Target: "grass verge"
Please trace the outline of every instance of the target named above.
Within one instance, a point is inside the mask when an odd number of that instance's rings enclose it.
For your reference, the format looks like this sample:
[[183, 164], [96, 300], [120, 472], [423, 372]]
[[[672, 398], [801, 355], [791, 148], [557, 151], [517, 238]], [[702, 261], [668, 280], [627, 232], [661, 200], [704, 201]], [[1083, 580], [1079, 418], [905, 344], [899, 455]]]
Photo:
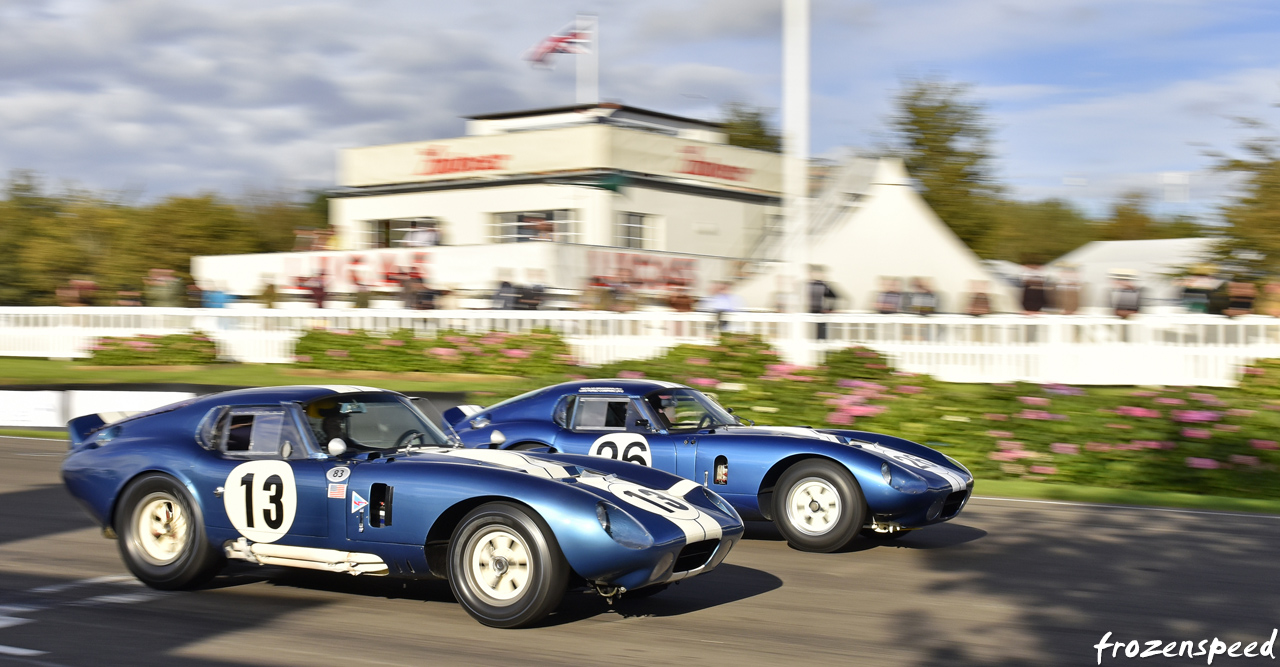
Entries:
[[60, 430], [35, 430], [13, 429], [0, 429], [0, 436], [10, 437], [29, 438], [56, 439], [63, 440], [67, 439], [66, 431]]
[[1171, 492], [1159, 492], [1059, 484], [1049, 484], [1016, 480], [985, 480], [979, 479], [975, 485], [975, 495], [1014, 498], [1053, 500], [1122, 505], [1148, 506], [1275, 514], [1280, 514], [1280, 500], [1239, 498]]
[[275, 386], [297, 384], [357, 384], [399, 391], [428, 391], [451, 392], [488, 391], [507, 392], [531, 380], [501, 376], [414, 373], [402, 374], [337, 371], [300, 374], [292, 366], [260, 364], [218, 364], [205, 366], [143, 367], [84, 367], [84, 361], [60, 361], [25, 358], [0, 358], [0, 385], [29, 384], [185, 383], [211, 385], [256, 386]]

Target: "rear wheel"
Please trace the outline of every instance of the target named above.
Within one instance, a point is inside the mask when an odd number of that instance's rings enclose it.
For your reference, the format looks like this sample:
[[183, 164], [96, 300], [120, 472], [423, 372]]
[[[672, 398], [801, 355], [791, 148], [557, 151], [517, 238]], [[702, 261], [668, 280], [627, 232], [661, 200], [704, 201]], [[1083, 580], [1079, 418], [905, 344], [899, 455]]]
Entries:
[[465, 516], [455, 531], [450, 545], [449, 566], [450, 586], [459, 602], [476, 620], [491, 627], [512, 628], [531, 624], [543, 618], [558, 606], [567, 588], [569, 568], [550, 531], [537, 516], [518, 506], [507, 503], [488, 503], [477, 508]]
[[182, 485], [174, 478], [161, 474], [151, 474], [136, 480], [123, 493], [118, 503], [114, 519], [122, 557], [129, 570], [146, 585], [163, 590], [172, 590], [195, 587], [211, 579], [222, 567], [225, 557], [208, 544], [201, 512]]
[[861, 530], [866, 512], [864, 499], [853, 476], [841, 466], [826, 460], [810, 459], [797, 463], [783, 473], [774, 491], [774, 521], [781, 533], [793, 547], [804, 551], [821, 552], [835, 551], [847, 545]]

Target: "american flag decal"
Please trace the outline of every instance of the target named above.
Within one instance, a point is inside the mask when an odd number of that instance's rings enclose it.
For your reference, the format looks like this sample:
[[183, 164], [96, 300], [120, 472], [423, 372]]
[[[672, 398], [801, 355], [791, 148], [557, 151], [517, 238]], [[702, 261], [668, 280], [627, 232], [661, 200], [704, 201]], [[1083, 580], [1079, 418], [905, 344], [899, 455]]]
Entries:
[[346, 495], [347, 484], [343, 483], [330, 483], [328, 486], [328, 498], [344, 499]]

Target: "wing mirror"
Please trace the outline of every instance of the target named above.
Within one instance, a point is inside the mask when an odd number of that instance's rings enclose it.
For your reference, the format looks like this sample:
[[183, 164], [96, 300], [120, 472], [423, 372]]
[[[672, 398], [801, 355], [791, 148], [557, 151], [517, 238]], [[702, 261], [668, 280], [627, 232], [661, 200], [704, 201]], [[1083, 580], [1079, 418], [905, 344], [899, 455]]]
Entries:
[[347, 446], [345, 442], [342, 438], [332, 438], [327, 445], [327, 451], [330, 456], [334, 457], [338, 457], [347, 451]]
[[506, 442], [506, 435], [496, 429], [491, 432], [490, 439], [490, 449], [498, 449], [502, 444]]

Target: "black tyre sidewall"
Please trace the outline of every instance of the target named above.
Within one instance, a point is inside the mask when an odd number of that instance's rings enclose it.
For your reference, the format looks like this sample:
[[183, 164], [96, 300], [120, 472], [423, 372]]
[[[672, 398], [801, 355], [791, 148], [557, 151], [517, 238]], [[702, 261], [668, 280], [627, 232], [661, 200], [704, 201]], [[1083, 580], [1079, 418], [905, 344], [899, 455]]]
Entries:
[[[809, 459], [794, 464], [781, 475], [773, 495], [775, 524], [788, 543], [799, 550], [824, 553], [838, 550], [847, 545], [861, 531], [866, 513], [865, 501], [856, 480], [843, 466], [823, 459]], [[793, 487], [802, 480], [811, 477], [819, 478], [828, 482], [839, 493], [841, 505], [841, 515], [834, 528], [825, 534], [816, 536], [803, 533], [791, 526], [787, 511], [787, 500]]]
[[[473, 618], [490, 627], [507, 628], [521, 627], [542, 619], [559, 605], [567, 589], [568, 567], [550, 530], [536, 514], [517, 505], [499, 502], [482, 505], [466, 515], [455, 530], [450, 543], [448, 577], [454, 596]], [[496, 525], [510, 529], [524, 539], [530, 550], [532, 570], [528, 590], [521, 599], [507, 606], [494, 606], [470, 588], [466, 573], [469, 563], [466, 545], [472, 536], [487, 527]]]
[[[114, 527], [117, 533], [121, 555], [127, 567], [140, 581], [153, 588], [164, 590], [174, 590], [198, 586], [214, 576], [221, 567], [223, 559], [208, 543], [202, 513], [185, 488], [179, 481], [167, 475], [157, 473], [144, 476], [130, 483], [118, 501], [114, 519]], [[178, 502], [188, 517], [187, 543], [181, 556], [172, 562], [164, 565], [155, 565], [146, 561], [138, 553], [142, 547], [137, 543], [135, 512], [139, 503], [149, 495], [159, 491], [166, 492]]]

